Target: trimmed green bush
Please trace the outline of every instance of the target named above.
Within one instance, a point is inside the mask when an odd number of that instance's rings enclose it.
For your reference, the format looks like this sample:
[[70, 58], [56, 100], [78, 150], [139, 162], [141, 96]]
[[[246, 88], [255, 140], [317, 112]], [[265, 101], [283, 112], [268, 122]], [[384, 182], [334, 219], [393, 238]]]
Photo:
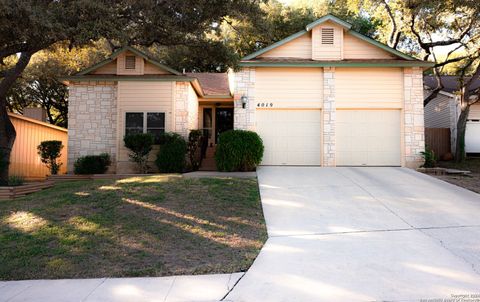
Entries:
[[149, 167], [147, 163], [148, 161], [148, 156], [151, 150], [154, 143], [154, 136], [149, 133], [140, 133], [136, 134], [132, 134], [124, 136], [124, 141], [125, 147], [130, 150], [129, 155], [130, 160], [136, 163], [141, 173], [145, 174], [148, 173]]
[[111, 162], [110, 155], [106, 153], [103, 153], [99, 155], [90, 155], [81, 157], [76, 160], [74, 164], [74, 174], [104, 174], [108, 170], [108, 166], [110, 166]]
[[264, 148], [262, 140], [257, 133], [251, 131], [239, 130], [231, 130], [222, 133], [219, 137], [215, 155], [216, 166], [219, 171], [253, 171], [260, 163], [263, 157]]
[[57, 175], [59, 170], [62, 165], [62, 163], [56, 161], [61, 155], [61, 151], [64, 147], [61, 141], [53, 140], [48, 141], [44, 141], [40, 143], [37, 147], [38, 153], [40, 156], [42, 164], [43, 163], [49, 168], [51, 175]]
[[179, 135], [174, 133], [164, 133], [162, 140], [162, 144], [158, 153], [157, 158], [155, 162], [160, 172], [169, 173], [180, 173], [184, 171], [186, 162], [187, 144], [183, 138]]

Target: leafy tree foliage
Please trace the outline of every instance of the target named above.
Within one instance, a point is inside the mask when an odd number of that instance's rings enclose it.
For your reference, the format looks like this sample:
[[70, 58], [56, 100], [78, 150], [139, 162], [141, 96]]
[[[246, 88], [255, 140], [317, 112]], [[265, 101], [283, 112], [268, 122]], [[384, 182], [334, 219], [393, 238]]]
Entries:
[[[67, 42], [71, 47], [83, 45], [104, 38], [108, 41], [120, 44], [157, 45], [186, 45], [204, 37], [203, 33], [215, 22], [220, 23], [226, 16], [247, 17], [254, 13], [258, 6], [258, 0], [219, 0], [213, 5], [209, 0], [168, 0], [164, 1], [150, 0], [62, 0], [29, 1], [0, 0], [0, 63], [4, 63], [6, 58], [13, 57], [14, 62], [9, 68], [3, 69], [0, 73], [0, 150], [4, 157], [8, 159], [16, 136], [16, 132], [7, 114], [7, 94], [26, 68], [34, 54], [60, 42]], [[0, 180], [6, 181], [9, 168], [0, 170]]]

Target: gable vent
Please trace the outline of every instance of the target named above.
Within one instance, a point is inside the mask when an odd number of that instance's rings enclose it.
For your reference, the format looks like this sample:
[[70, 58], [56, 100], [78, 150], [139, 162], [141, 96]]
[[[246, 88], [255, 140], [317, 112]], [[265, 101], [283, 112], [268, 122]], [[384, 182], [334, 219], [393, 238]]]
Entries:
[[134, 56], [126, 56], [125, 59], [125, 69], [135, 69], [136, 57]]
[[321, 33], [321, 44], [324, 45], [333, 45], [334, 43], [334, 29], [332, 28], [322, 28]]

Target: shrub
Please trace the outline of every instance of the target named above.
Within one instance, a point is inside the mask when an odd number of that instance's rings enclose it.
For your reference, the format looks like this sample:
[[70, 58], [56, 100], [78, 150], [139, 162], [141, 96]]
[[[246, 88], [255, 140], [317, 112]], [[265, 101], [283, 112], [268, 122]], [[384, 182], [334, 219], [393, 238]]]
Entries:
[[263, 142], [257, 133], [251, 131], [239, 130], [232, 130], [221, 133], [219, 137], [215, 155], [216, 164], [219, 171], [252, 171], [262, 160], [264, 149]]
[[129, 157], [131, 161], [135, 162], [138, 166], [140, 173], [144, 174], [148, 173], [149, 167], [147, 163], [148, 161], [148, 156], [151, 150], [154, 143], [154, 136], [149, 133], [139, 133], [137, 134], [132, 134], [124, 136], [124, 141], [125, 147], [130, 150]]
[[108, 167], [111, 163], [110, 155], [106, 153], [103, 153], [99, 155], [90, 155], [81, 157], [76, 160], [74, 164], [74, 174], [103, 174], [107, 171]]
[[20, 186], [24, 184], [25, 182], [25, 178], [23, 176], [13, 175], [8, 178], [8, 186]]
[[201, 161], [201, 154], [200, 150], [202, 142], [203, 136], [203, 134], [201, 130], [191, 130], [189, 134], [188, 141], [187, 151], [190, 163], [192, 170], [196, 171], [200, 167]]
[[156, 160], [156, 164], [160, 172], [171, 173], [180, 173], [184, 171], [187, 148], [187, 144], [183, 138], [179, 135], [174, 133], [167, 133], [163, 135], [162, 142], [163, 143], [160, 147]]
[[41, 159], [41, 162], [45, 164], [50, 171], [51, 175], [57, 175], [62, 164], [56, 160], [61, 156], [61, 151], [64, 147], [61, 141], [52, 140], [50, 141], [44, 141], [40, 143], [37, 147], [38, 153]]
[[421, 166], [424, 168], [432, 168], [436, 167], [436, 156], [433, 150], [432, 150], [428, 147], [426, 147], [425, 151], [421, 152], [421, 154], [424, 160], [424, 164]]

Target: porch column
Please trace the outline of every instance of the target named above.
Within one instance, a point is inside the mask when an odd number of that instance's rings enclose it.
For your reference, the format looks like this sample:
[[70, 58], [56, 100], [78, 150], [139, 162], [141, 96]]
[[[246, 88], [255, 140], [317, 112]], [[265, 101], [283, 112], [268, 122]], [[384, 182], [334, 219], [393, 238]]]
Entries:
[[336, 165], [335, 154], [336, 156], [335, 139], [336, 104], [335, 101], [335, 67], [325, 67], [323, 75], [323, 85], [324, 93], [323, 91], [322, 126], [322, 148], [323, 152], [322, 157], [322, 166], [331, 167]]
[[[234, 129], [251, 130], [255, 131], [255, 112], [256, 108], [255, 103], [255, 68], [251, 67], [246, 67], [235, 73], [235, 81], [234, 104]], [[245, 95], [248, 99], [246, 106], [243, 108], [241, 97]]]

